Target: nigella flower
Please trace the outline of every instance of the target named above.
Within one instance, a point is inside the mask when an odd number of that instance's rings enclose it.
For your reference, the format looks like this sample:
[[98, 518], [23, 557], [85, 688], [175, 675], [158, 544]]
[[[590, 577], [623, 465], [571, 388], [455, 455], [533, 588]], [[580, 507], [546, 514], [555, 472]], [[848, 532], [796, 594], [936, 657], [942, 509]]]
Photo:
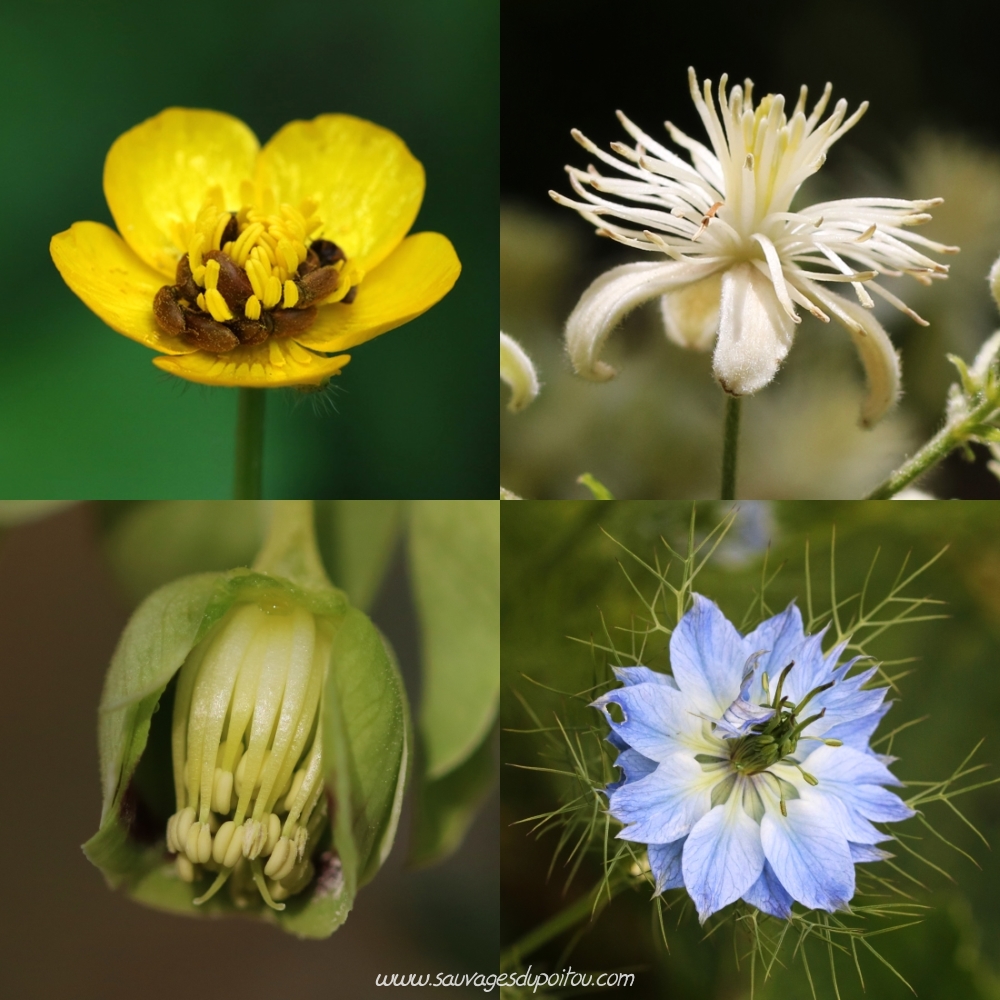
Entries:
[[905, 820], [914, 812], [884, 786], [901, 784], [885, 766], [892, 760], [874, 754], [868, 741], [888, 708], [885, 688], [866, 689], [876, 667], [849, 674], [857, 659], [838, 664], [845, 642], [823, 654], [823, 633], [806, 635], [795, 603], [742, 638], [713, 602], [695, 594], [693, 607], [681, 620], [670, 638], [671, 677], [640, 666], [615, 670], [623, 684], [595, 701], [612, 726], [608, 740], [621, 751], [616, 763], [623, 777], [607, 787], [610, 814], [625, 825], [618, 837], [645, 845], [657, 892], [683, 887], [695, 902], [701, 922], [738, 898], [775, 917], [788, 918], [794, 901], [826, 912], [846, 908], [855, 891], [855, 864], [891, 856], [875, 845], [891, 838], [872, 824]]
[[[832, 317], [848, 329], [867, 372], [868, 392], [862, 411], [862, 422], [873, 423], [894, 403], [899, 393], [899, 362], [888, 336], [872, 314], [871, 290], [920, 323], [927, 324], [875, 278], [908, 274], [925, 284], [946, 275], [947, 268], [926, 256], [922, 249], [945, 253], [958, 251], [904, 230], [930, 219], [927, 209], [938, 202], [864, 197], [820, 203], [792, 211], [791, 204], [801, 184], [823, 165], [828, 148], [859, 120], [867, 103], [848, 118], [845, 100], [821, 123], [831, 90], [829, 85], [807, 118], [805, 86], [789, 118], [782, 95], [767, 95], [754, 108], [751, 80], [726, 90], [727, 76], [720, 78], [717, 110], [707, 79], [702, 93], [691, 68], [691, 93], [710, 139], [711, 150], [666, 122], [671, 138], [691, 155], [691, 165], [618, 113], [635, 146], [615, 142], [609, 155], [574, 129], [574, 139], [624, 177], [566, 167], [579, 202], [550, 191], [556, 202], [575, 209], [603, 235], [659, 258], [615, 267], [591, 283], [566, 323], [566, 345], [577, 373], [598, 381], [610, 378], [615, 371], [598, 357], [608, 335], [631, 309], [659, 296], [668, 337], [683, 346], [706, 350], [715, 342], [713, 373], [726, 391], [736, 396], [754, 393], [772, 380], [790, 347], [801, 306], [825, 323]], [[857, 302], [828, 291], [828, 282], [850, 282]]]
[[52, 258], [69, 287], [113, 329], [161, 353], [153, 363], [176, 376], [205, 384], [264, 388], [324, 384], [351, 359], [343, 352], [415, 318], [440, 300], [456, 282], [461, 267], [450, 241], [436, 232], [406, 235], [418, 214], [424, 191], [424, 169], [397, 135], [372, 123], [343, 114], [287, 123], [262, 149], [252, 131], [236, 118], [214, 111], [171, 108], [133, 128], [113, 142], [104, 166], [104, 192], [119, 232], [95, 222], [80, 222], [51, 239]]

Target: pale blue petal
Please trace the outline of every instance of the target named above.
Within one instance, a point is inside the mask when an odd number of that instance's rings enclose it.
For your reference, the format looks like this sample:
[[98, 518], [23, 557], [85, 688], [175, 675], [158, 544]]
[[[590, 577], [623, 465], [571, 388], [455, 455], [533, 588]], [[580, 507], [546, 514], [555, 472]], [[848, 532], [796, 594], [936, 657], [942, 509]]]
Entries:
[[740, 696], [726, 710], [722, 717], [715, 725], [714, 734], [726, 738], [737, 738], [748, 732], [752, 726], [765, 722], [775, 714], [775, 709], [765, 706], [758, 706]]
[[669, 843], [687, 835], [692, 827], [710, 808], [711, 790], [717, 779], [705, 773], [699, 763], [686, 753], [679, 753], [660, 763], [656, 770], [640, 780], [630, 781], [612, 793], [609, 800], [609, 813], [627, 826], [616, 836], [622, 839], [649, 844]]
[[764, 860], [759, 825], [743, 810], [741, 794], [732, 794], [726, 804], [714, 807], [693, 828], [684, 846], [682, 864], [685, 887], [695, 903], [702, 924], [712, 914], [743, 896], [757, 880], [763, 868]]
[[607, 742], [620, 751], [630, 749], [629, 745], [612, 729], [605, 738]]
[[614, 667], [613, 671], [616, 677], [625, 686], [630, 686], [641, 683], [658, 683], [677, 689], [677, 684], [672, 676], [653, 670], [644, 666], [634, 667]]
[[[613, 689], [593, 702], [593, 706], [603, 711], [612, 731], [628, 745], [653, 760], [662, 760], [683, 749], [702, 745], [702, 721], [693, 714], [691, 705], [681, 692], [667, 685], [648, 683], [641, 683], [629, 687]], [[621, 723], [615, 721], [608, 709], [609, 704], [618, 704], [624, 717]]]
[[767, 861], [765, 861], [763, 869], [758, 879], [743, 896], [744, 901], [754, 906], [760, 911], [775, 917], [786, 919], [791, 915], [791, 907], [794, 900], [785, 889]]
[[657, 763], [645, 757], [633, 749], [626, 749], [616, 759], [615, 764], [622, 772], [622, 778], [615, 782], [608, 784], [605, 791], [609, 794], [629, 781], [637, 781], [651, 773], [656, 768]]
[[650, 867], [655, 879], [656, 887], [655, 895], [660, 895], [663, 891], [684, 887], [681, 859], [683, 846], [686, 839], [680, 839], [671, 843], [665, 844], [652, 844], [647, 846], [647, 851]]
[[682, 618], [670, 638], [670, 658], [673, 675], [681, 691], [691, 699], [698, 710], [718, 718], [739, 694], [747, 659], [754, 650], [748, 648], [739, 634], [714, 602], [695, 594], [693, 607]]
[[828, 782], [851, 787], [862, 784], [875, 785], [901, 785], [900, 781], [873, 755], [861, 752], [848, 746], [832, 747], [823, 745], [818, 748], [802, 761], [803, 768], [819, 780], [821, 784]]
[[[805, 637], [801, 614], [793, 601], [783, 612], [763, 622], [754, 630], [745, 637], [745, 644], [752, 653], [763, 652], [758, 661], [757, 676], [766, 671], [772, 683], [788, 663], [797, 659], [799, 648]], [[761, 700], [762, 689], [758, 683], [754, 689], [755, 700]]]
[[873, 822], [898, 822], [911, 818], [916, 812], [906, 805], [898, 796], [884, 788], [874, 785], [859, 785], [854, 788], [848, 806], [867, 819]]
[[830, 812], [822, 797], [803, 794], [800, 798], [786, 802], [787, 817], [769, 806], [761, 822], [761, 839], [765, 856], [784, 887], [794, 899], [811, 909], [833, 911], [845, 907], [855, 892], [855, 872], [847, 840], [836, 821], [831, 822]]
[[852, 860], [856, 863], [875, 862], [892, 858], [894, 855], [884, 850], [865, 844], [858, 844], [850, 841], [849, 846], [851, 853]]
[[888, 701], [866, 715], [845, 721], [837, 721], [829, 718], [824, 721], [834, 723], [822, 733], [824, 738], [841, 740], [845, 745], [860, 751], [867, 751], [869, 742], [876, 729], [884, 716], [891, 707], [892, 703]]

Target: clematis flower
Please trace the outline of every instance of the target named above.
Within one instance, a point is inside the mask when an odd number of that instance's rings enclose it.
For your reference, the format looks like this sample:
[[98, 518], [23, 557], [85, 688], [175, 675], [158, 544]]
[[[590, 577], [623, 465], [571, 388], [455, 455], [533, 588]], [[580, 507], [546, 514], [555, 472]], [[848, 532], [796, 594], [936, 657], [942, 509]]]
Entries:
[[670, 638], [671, 676], [640, 667], [615, 669], [622, 685], [593, 702], [612, 726], [608, 740], [621, 751], [616, 763], [623, 777], [607, 787], [610, 814], [625, 825], [618, 837], [645, 845], [657, 892], [684, 887], [695, 903], [701, 921], [739, 898], [773, 917], [789, 918], [793, 902], [829, 912], [846, 907], [855, 893], [855, 864], [891, 857], [876, 845], [891, 838], [872, 824], [904, 820], [915, 813], [884, 786], [900, 784], [886, 766], [892, 759], [874, 754], [868, 741], [890, 706], [884, 700], [887, 688], [866, 689], [877, 668], [850, 673], [858, 659], [839, 664], [846, 642], [822, 652], [823, 633], [806, 635], [795, 603], [742, 637], [713, 602], [695, 594], [693, 607], [681, 620]]
[[424, 190], [424, 170], [399, 137], [382, 127], [344, 114], [288, 123], [262, 149], [252, 131], [238, 119], [216, 111], [170, 108], [129, 130], [113, 143], [104, 166], [104, 192], [119, 233], [96, 222], [79, 222], [51, 239], [53, 261], [71, 289], [113, 329], [161, 353], [153, 362], [161, 369], [188, 380], [213, 385], [251, 387], [322, 385], [350, 360], [349, 349], [415, 318], [440, 300], [456, 282], [461, 267], [449, 239], [431, 231], [406, 236], [418, 213]]
[[[952, 253], [958, 250], [905, 231], [930, 219], [927, 209], [941, 201], [862, 197], [821, 203], [793, 210], [791, 204], [802, 183], [822, 166], [829, 148], [862, 117], [866, 103], [848, 118], [844, 99], [821, 121], [832, 91], [829, 84], [807, 118], [805, 86], [789, 118], [783, 95], [767, 95], [754, 107], [751, 80], [726, 90], [727, 76], [720, 78], [717, 109], [708, 80], [700, 90], [693, 68], [689, 70], [691, 95], [708, 133], [711, 149], [666, 122], [671, 139], [690, 154], [690, 164], [637, 127], [622, 112], [617, 116], [636, 144], [613, 143], [608, 154], [574, 129], [573, 136], [585, 149], [624, 177], [566, 167], [578, 201], [550, 191], [555, 202], [574, 209], [602, 235], [656, 256], [654, 260], [617, 266], [591, 283], [566, 323], [566, 344], [577, 373], [597, 381], [611, 378], [615, 371], [599, 357], [606, 338], [628, 312], [645, 302], [659, 297], [667, 336], [682, 346], [707, 351], [714, 341], [713, 373], [727, 393], [738, 396], [754, 393], [771, 381], [788, 352], [802, 307], [825, 323], [832, 317], [848, 329], [866, 371], [868, 386], [861, 422], [871, 425], [893, 405], [899, 394], [899, 361], [885, 330], [872, 314], [872, 291], [924, 326], [926, 322], [875, 278], [908, 274], [924, 284], [946, 276], [947, 268], [923, 252]], [[828, 290], [830, 283], [850, 283], [856, 302]]]
[[500, 331], [500, 378], [511, 388], [511, 396], [508, 405], [508, 411], [517, 412], [527, 406], [537, 396], [539, 389], [538, 377], [532, 361], [517, 341]]

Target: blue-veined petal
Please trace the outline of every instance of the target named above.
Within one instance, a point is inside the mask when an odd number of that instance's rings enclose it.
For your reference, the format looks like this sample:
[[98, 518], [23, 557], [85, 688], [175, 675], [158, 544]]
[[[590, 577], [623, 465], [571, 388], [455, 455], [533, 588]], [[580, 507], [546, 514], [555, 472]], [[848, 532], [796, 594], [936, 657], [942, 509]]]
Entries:
[[634, 667], [614, 667], [613, 671], [616, 677], [626, 687], [648, 682], [662, 684], [678, 690], [678, 685], [670, 675], [656, 671], [644, 666]]
[[821, 797], [803, 794], [800, 798], [786, 802], [787, 817], [769, 803], [761, 823], [760, 832], [764, 853], [781, 883], [793, 898], [809, 908], [833, 911], [844, 907], [855, 894], [855, 871], [847, 840], [836, 821], [831, 821], [830, 811]]
[[674, 677], [680, 689], [694, 704], [697, 709], [717, 719], [736, 698], [740, 690], [746, 660], [757, 649], [749, 649], [743, 639], [714, 602], [695, 593], [693, 607], [682, 618], [670, 638], [670, 660]]
[[890, 785], [899, 786], [903, 783], [880, 761], [872, 755], [847, 747], [832, 747], [823, 745], [802, 761], [804, 769], [818, 779], [822, 785], [833, 783], [849, 789], [859, 785]]
[[654, 844], [648, 845], [647, 851], [650, 867], [655, 879], [656, 888], [655, 895], [659, 895], [664, 891], [671, 889], [680, 888], [684, 886], [681, 860], [685, 837], [671, 843], [665, 844]]
[[740, 696], [727, 708], [722, 717], [715, 725], [715, 735], [727, 738], [737, 738], [748, 732], [753, 725], [765, 722], [775, 714], [775, 709], [767, 706], [759, 706], [744, 698], [741, 691]]
[[744, 895], [758, 879], [763, 868], [764, 859], [759, 826], [742, 808], [743, 794], [732, 794], [725, 804], [717, 805], [694, 826], [684, 846], [682, 864], [685, 887], [695, 903], [702, 923], [712, 914]]
[[875, 862], [892, 858], [894, 854], [870, 845], [850, 842], [849, 844], [852, 860], [856, 863]]
[[[592, 705], [603, 711], [614, 732], [628, 745], [653, 760], [662, 760], [683, 749], [710, 752], [716, 749], [719, 741], [708, 740], [703, 734], [703, 722], [694, 712], [691, 702], [679, 691], [667, 685], [650, 683], [640, 683], [628, 687], [614, 689], [597, 699]], [[607, 708], [611, 704], [618, 705], [624, 717], [622, 722], [616, 722]]]
[[688, 753], [677, 753], [660, 763], [657, 769], [643, 779], [623, 785], [611, 794], [609, 804], [610, 814], [626, 825], [617, 836], [622, 839], [649, 844], [669, 843], [687, 835], [693, 826], [710, 808], [712, 787], [724, 776], [721, 771], [705, 772], [697, 761]]
[[765, 913], [775, 917], [786, 919], [790, 916], [793, 899], [785, 889], [769, 864], [765, 859], [764, 867], [758, 879], [743, 896], [744, 901]]
[[645, 757], [633, 749], [625, 749], [616, 759], [615, 764], [622, 772], [622, 777], [619, 781], [608, 784], [606, 790], [609, 794], [630, 781], [637, 781], [651, 773], [657, 766], [656, 762]]

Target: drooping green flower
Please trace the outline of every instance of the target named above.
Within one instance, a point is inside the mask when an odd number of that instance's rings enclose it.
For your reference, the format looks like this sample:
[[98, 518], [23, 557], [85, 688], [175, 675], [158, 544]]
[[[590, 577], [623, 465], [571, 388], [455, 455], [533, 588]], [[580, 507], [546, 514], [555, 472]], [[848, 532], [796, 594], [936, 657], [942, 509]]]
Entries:
[[393, 844], [407, 770], [408, 711], [403, 687], [390, 650], [367, 617], [327, 580], [315, 546], [310, 502], [288, 501], [276, 505], [269, 537], [253, 568], [185, 577], [158, 589], [138, 608], [123, 634], [105, 682], [99, 725], [103, 806], [100, 830], [83, 848], [111, 883], [148, 905], [192, 915], [242, 911], [266, 918], [303, 937], [327, 937], [346, 919], [357, 890], [377, 872]]

